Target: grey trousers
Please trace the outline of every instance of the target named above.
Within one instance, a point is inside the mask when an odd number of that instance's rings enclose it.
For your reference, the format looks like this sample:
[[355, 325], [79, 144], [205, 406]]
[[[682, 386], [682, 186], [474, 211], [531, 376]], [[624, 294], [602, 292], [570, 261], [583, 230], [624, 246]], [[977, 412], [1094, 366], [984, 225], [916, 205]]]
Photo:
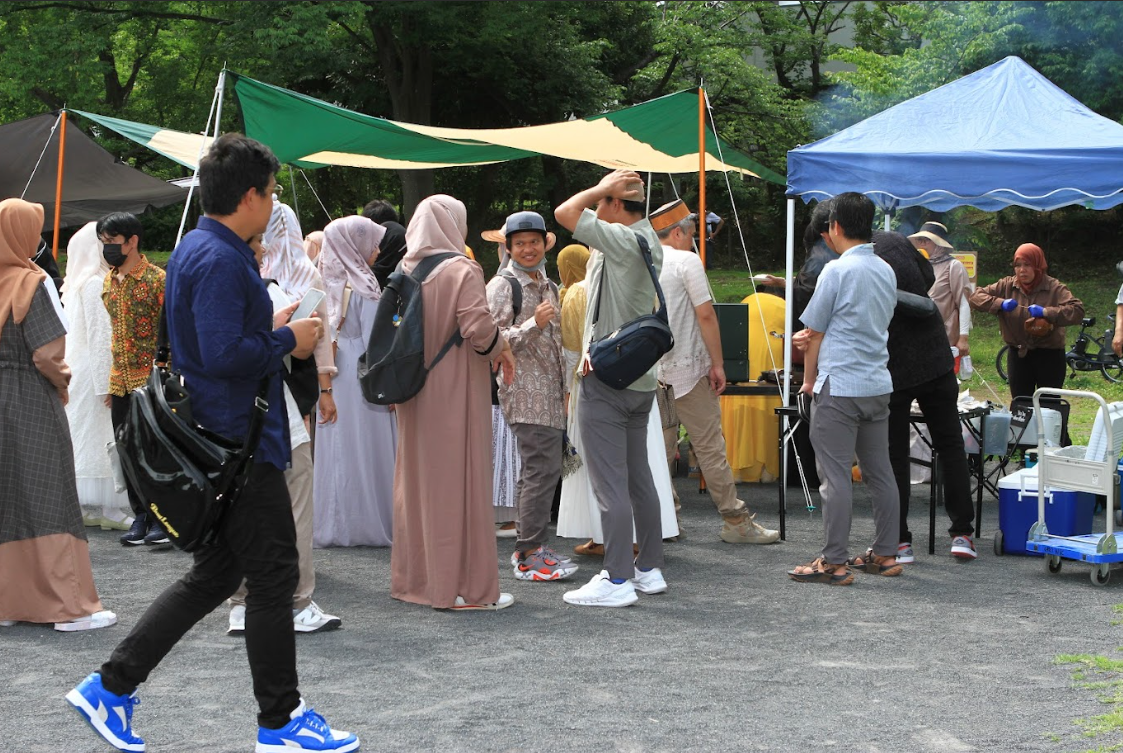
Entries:
[[516, 549], [520, 552], [532, 551], [545, 543], [555, 489], [561, 476], [562, 466], [562, 447], [564, 430], [536, 424], [514, 423], [509, 426], [517, 441], [521, 466], [516, 488], [516, 504], [518, 515]]
[[830, 395], [829, 377], [812, 403], [810, 438], [816, 454], [816, 462], [820, 478], [825, 540], [822, 555], [826, 563], [839, 564], [847, 561], [852, 514], [852, 460], [857, 455], [863, 479], [870, 491], [875, 525], [874, 553], [882, 556], [897, 555], [900, 512], [898, 492], [889, 458], [888, 444], [889, 394], [872, 397], [835, 397]]
[[[654, 403], [654, 393], [614, 389], [602, 383], [593, 373], [580, 380], [581, 404], [579, 417], [582, 455], [599, 508], [605, 545], [604, 568], [611, 578], [634, 578], [634, 567], [662, 567], [664, 563], [661, 519], [658, 496], [651, 474], [647, 445], [649, 415]], [[632, 542], [633, 523], [640, 554], [633, 560]]]

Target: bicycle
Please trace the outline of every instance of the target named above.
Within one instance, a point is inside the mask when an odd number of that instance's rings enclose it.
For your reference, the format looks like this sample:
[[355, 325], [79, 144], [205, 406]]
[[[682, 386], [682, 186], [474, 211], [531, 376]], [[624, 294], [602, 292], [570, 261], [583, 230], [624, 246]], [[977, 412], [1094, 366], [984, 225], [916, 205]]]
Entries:
[[[1090, 327], [1094, 327], [1096, 323], [1095, 317], [1084, 317], [1076, 340], [1065, 355], [1066, 362], [1070, 369], [1069, 379], [1079, 372], [1099, 371], [1108, 382], [1117, 383], [1123, 381], [1123, 360], [1115, 354], [1112, 345], [1114, 334], [1114, 327], [1105, 330], [1102, 337], [1094, 337], [1085, 330]], [[998, 352], [995, 363], [997, 372], [1004, 381], [1008, 381], [1007, 369], [1009, 345], [1004, 345]], [[1089, 345], [1099, 346], [1097, 350], [1089, 356]], [[1110, 321], [1114, 320], [1114, 315], [1107, 315]]]

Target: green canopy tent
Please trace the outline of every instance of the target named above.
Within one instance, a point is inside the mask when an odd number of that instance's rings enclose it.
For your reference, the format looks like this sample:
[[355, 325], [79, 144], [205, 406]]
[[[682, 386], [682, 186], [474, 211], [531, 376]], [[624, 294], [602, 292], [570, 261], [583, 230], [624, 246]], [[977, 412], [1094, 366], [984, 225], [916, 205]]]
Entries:
[[[356, 112], [234, 73], [229, 73], [241, 106], [247, 135], [268, 145], [282, 162], [311, 168], [332, 165], [388, 169], [425, 169], [486, 164], [543, 154], [618, 168], [657, 173], [681, 173], [698, 171], [697, 92], [683, 91], [620, 110], [587, 118], [545, 125], [502, 129], [455, 129], [400, 123]], [[205, 136], [74, 110], [72, 110], [187, 167], [195, 167]], [[706, 170], [731, 171], [785, 185], [784, 178], [741, 153], [706, 129]]]

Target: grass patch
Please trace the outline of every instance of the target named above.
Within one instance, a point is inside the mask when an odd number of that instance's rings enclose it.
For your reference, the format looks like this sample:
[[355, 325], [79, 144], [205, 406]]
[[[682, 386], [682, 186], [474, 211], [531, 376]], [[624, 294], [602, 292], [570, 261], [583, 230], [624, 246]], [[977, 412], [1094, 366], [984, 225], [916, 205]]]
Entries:
[[[1007, 384], [998, 375], [995, 363], [998, 352], [1003, 345], [996, 316], [974, 312], [970, 340], [972, 361], [975, 373], [971, 379], [964, 381], [961, 390], [967, 389], [978, 399], [1009, 404], [1011, 398]], [[1097, 322], [1093, 335], [1098, 336], [1113, 325], [1107, 316], [1115, 313], [1115, 301], [1121, 281], [1112, 264], [1100, 264], [1080, 271], [1079, 276], [1072, 276], [1062, 280], [1085, 305], [1085, 315], [1095, 317]], [[708, 273], [716, 301], [720, 303], [738, 302], [754, 291], [748, 270], [713, 270]], [[1108, 402], [1123, 401], [1123, 384], [1111, 384], [1098, 372], [1078, 372], [1066, 378], [1065, 389], [1088, 391], [1098, 394]], [[1099, 406], [1094, 400], [1072, 400], [1068, 431], [1074, 444], [1086, 444]], [[1079, 326], [1066, 328], [1066, 339], [1069, 346], [1075, 341]], [[998, 278], [984, 275], [979, 284], [990, 284]], [[758, 271], [783, 277], [784, 269]]]
[[[1073, 664], [1077, 666], [1072, 675], [1073, 682], [1079, 686], [1095, 693], [1100, 702], [1111, 707], [1106, 713], [1074, 720], [1084, 738], [1096, 738], [1107, 734], [1123, 732], [1123, 661], [1089, 654], [1066, 654], [1057, 656], [1055, 661], [1059, 664]], [[1123, 750], [1123, 742], [1090, 748], [1086, 753], [1104, 753]], [[1116, 605], [1112, 611], [1119, 612], [1122, 605]]]

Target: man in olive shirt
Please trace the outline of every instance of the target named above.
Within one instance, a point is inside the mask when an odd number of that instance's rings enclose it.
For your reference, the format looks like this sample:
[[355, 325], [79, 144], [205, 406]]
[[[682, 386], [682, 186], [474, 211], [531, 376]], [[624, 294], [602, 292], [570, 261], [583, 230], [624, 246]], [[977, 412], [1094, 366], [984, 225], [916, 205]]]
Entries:
[[[605, 546], [604, 569], [582, 588], [566, 593], [563, 598], [569, 604], [608, 607], [628, 606], [638, 600], [636, 592], [659, 593], [668, 589], [660, 569], [663, 564], [662, 529], [658, 497], [650, 470], [647, 448], [647, 426], [657, 384], [654, 367], [627, 388], [619, 391], [601, 382], [589, 365], [587, 351], [579, 367], [581, 410], [580, 427], [584, 458], [599, 507]], [[592, 336], [603, 337], [624, 324], [651, 311], [656, 294], [636, 236], [640, 234], [646, 239], [658, 275], [663, 257], [661, 243], [645, 216], [643, 183], [638, 173], [619, 169], [605, 176], [597, 185], [573, 196], [555, 210], [555, 219], [579, 241], [590, 246], [591, 254], [587, 275], [588, 297], [583, 343], [586, 352]], [[632, 545], [633, 518], [639, 554], [633, 562]], [[599, 318], [593, 328], [599, 298]]]

